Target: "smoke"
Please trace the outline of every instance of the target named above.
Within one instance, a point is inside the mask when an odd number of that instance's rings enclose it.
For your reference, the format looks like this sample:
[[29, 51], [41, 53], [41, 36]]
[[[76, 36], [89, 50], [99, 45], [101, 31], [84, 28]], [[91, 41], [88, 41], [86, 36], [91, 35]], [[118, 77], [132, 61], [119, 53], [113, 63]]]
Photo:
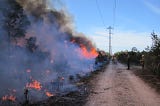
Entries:
[[45, 0], [19, 0], [15, 1], [5, 0], [0, 0], [0, 22], [2, 22], [0, 28], [0, 46], [0, 81], [1, 85], [0, 90], [0, 97], [4, 97], [6, 95], [13, 95], [16, 97], [16, 101], [24, 101], [24, 92], [23, 90], [27, 87], [30, 91], [30, 98], [33, 100], [39, 100], [43, 99], [48, 96], [44, 94], [48, 91], [52, 93], [59, 92], [65, 92], [70, 89], [74, 89], [73, 85], [69, 81], [69, 76], [84, 75], [92, 71], [95, 59], [97, 53], [91, 41], [86, 38], [82, 33], [77, 33], [74, 29], [71, 16], [66, 11], [62, 10], [58, 10], [52, 6], [52, 10], [48, 6], [49, 1]]

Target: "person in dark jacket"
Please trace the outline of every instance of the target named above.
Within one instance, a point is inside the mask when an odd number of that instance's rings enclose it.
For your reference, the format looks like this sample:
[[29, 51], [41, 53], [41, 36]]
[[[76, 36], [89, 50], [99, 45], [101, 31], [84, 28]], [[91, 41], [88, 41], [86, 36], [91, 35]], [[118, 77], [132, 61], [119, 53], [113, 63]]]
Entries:
[[127, 55], [127, 66], [128, 66], [127, 70], [130, 70], [130, 56], [128, 52]]
[[140, 61], [141, 65], [142, 65], [142, 69], [144, 69], [144, 55], [142, 55], [142, 57]]

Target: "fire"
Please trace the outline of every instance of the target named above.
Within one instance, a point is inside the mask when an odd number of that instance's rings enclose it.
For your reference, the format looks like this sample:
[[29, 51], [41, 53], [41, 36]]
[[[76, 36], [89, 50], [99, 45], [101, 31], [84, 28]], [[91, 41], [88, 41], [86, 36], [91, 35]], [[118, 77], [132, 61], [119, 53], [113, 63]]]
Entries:
[[36, 80], [32, 80], [32, 82], [31, 83], [27, 83], [26, 87], [28, 88], [32, 88], [37, 90], [41, 90], [41, 87], [42, 89], [41, 83]]
[[60, 79], [62, 82], [65, 78], [64, 77], [60, 77]]
[[84, 46], [81, 46], [82, 55], [87, 58], [90, 59], [90, 58], [94, 58], [98, 56], [98, 54], [95, 48], [91, 48], [91, 50], [86, 50], [88, 49]]
[[9, 100], [10, 101], [15, 101], [16, 99], [16, 97], [12, 95], [6, 95], [2, 97], [2, 100], [5, 101]]
[[32, 71], [29, 69], [27, 69], [26, 72], [29, 73]]
[[55, 95], [53, 95], [53, 94], [47, 91], [46, 93], [45, 91], [46, 96], [50, 97]]

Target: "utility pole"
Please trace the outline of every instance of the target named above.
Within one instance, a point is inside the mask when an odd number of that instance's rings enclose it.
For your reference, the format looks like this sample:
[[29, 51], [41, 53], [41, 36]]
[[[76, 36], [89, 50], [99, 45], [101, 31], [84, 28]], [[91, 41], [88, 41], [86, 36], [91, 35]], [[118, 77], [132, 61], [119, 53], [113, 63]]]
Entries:
[[112, 54], [111, 41], [111, 35], [112, 33], [111, 32], [113, 28], [110, 26], [107, 28], [109, 31], [109, 56], [113, 55]]

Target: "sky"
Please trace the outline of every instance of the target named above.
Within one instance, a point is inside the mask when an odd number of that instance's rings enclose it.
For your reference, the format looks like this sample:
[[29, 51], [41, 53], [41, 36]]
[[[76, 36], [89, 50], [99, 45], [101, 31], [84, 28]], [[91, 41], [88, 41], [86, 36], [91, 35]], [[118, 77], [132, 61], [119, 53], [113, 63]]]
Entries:
[[112, 31], [112, 53], [114, 53], [120, 51], [128, 50], [130, 51], [132, 47], [136, 47], [140, 51], [144, 50], [147, 46], [151, 46], [152, 43], [151, 38], [151, 33], [154, 30], [155, 33], [159, 34], [160, 28], [160, 0], [62, 0], [62, 2], [66, 7], [67, 11], [70, 13], [73, 18], [74, 25], [76, 30], [83, 33], [90, 39], [91, 39], [96, 46], [98, 48], [104, 50], [108, 52], [109, 37], [107, 27], [110, 26], [115, 27]]

